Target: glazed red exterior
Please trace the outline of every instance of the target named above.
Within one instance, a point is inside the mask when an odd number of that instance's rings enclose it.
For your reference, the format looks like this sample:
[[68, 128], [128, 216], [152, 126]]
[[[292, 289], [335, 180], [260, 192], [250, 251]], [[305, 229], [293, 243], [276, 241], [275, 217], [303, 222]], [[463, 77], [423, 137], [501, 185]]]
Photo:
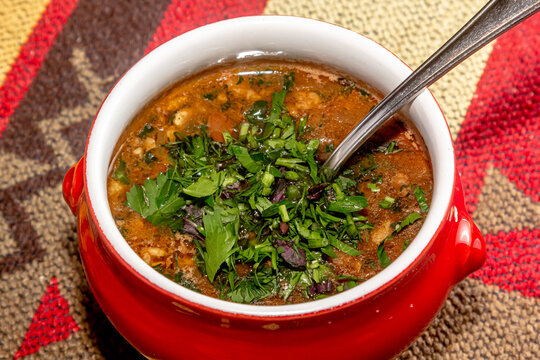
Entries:
[[85, 184], [85, 157], [66, 173], [63, 190], [65, 199], [78, 219], [81, 257], [90, 286], [103, 310], [120, 333], [145, 356], [158, 359], [214, 359], [270, 359], [301, 356], [310, 359], [387, 359], [397, 354], [422, 332], [439, 310], [452, 287], [482, 265], [485, 259], [484, 239], [466, 212], [460, 180], [456, 170], [452, 200], [447, 209], [445, 220], [421, 255], [398, 277], [364, 297], [322, 312], [282, 317], [247, 316], [223, 312], [193, 303], [163, 290], [136, 273], [114, 250], [100, 229], [88, 201], [88, 194]]
[[[452, 185], [449, 177], [443, 193], [452, 195], [439, 209], [446, 209], [437, 229], [420, 254], [395, 277], [366, 295], [338, 306], [319, 311], [279, 317], [271, 316], [237, 314], [194, 303], [161, 288], [133, 269], [115, 249], [102, 230], [90, 200], [85, 156], [90, 157], [96, 153], [88, 152], [66, 175], [63, 184], [64, 198], [78, 220], [80, 254], [89, 283], [96, 298], [104, 312], [122, 335], [145, 356], [157, 359], [285, 359], [302, 357], [308, 359], [387, 359], [399, 353], [422, 332], [439, 310], [452, 287], [483, 264], [485, 257], [484, 239], [466, 212], [460, 179], [456, 169]], [[276, 43], [274, 38], [281, 28], [280, 47], [291, 38], [300, 37], [299, 42], [291, 42], [289, 50], [299, 51], [305, 46], [305, 56], [312, 55], [314, 45], [325, 43], [323, 51], [327, 61], [331, 54], [339, 63], [353, 57], [348, 52], [360, 42], [354, 52], [366, 52], [361, 58], [376, 52], [376, 47], [359, 38], [358, 34], [310, 20], [294, 19], [279, 17], [260, 17], [252, 20], [229, 20], [231, 26], [211, 25], [203, 31], [187, 33], [179, 39], [196, 47], [203, 43], [214, 43], [209, 47], [221, 57], [220, 46], [225, 43], [221, 36], [228, 35], [229, 42], [225, 48], [238, 45], [239, 36], [256, 27], [257, 31], [252, 34], [258, 41], [268, 33], [266, 26], [270, 26], [272, 39], [268, 44]], [[157, 63], [153, 78], [162, 73], [162, 62], [167, 55], [170, 68], [181, 63], [177, 57], [187, 53], [192, 58], [192, 52], [180, 51], [173, 53], [171, 49], [181, 48], [181, 40], [167, 47], [159, 56], [145, 62], [147, 68]], [[139, 83], [136, 77], [132, 77], [124, 92], [132, 95], [147, 86], [132, 86]], [[310, 29], [308, 39], [316, 38], [317, 44], [306, 41], [299, 34], [305, 26]], [[246, 41], [246, 50], [251, 50], [250, 36], [240, 36]], [[444, 150], [451, 160], [453, 152], [449, 144]], [[394, 72], [386, 70], [383, 74], [374, 70], [378, 78]], [[141, 75], [141, 65], [135, 73]], [[119, 103], [116, 108], [122, 108], [124, 103]], [[378, 63], [381, 58], [377, 57], [373, 62]], [[383, 57], [393, 57], [384, 52]], [[398, 72], [393, 64], [390, 69]], [[94, 203], [95, 208], [103, 204]]]

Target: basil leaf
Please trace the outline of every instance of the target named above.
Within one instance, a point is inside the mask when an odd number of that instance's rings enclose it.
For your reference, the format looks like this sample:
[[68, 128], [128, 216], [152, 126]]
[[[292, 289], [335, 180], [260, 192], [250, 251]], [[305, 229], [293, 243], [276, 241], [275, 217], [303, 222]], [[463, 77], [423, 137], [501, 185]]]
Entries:
[[366, 198], [362, 196], [345, 196], [343, 199], [337, 200], [330, 203], [327, 210], [346, 214], [353, 212], [361, 210], [369, 205]]
[[425, 198], [423, 190], [419, 187], [417, 186], [414, 191], [414, 193], [418, 203], [421, 210], [421, 212], [426, 212], [429, 210], [429, 206]]

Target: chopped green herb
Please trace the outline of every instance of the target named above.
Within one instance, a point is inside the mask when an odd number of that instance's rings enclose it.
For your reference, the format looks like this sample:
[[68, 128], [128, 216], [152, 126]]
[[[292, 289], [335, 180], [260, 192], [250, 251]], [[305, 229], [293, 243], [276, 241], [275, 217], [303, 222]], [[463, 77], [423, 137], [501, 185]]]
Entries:
[[402, 148], [398, 148], [398, 145], [396, 141], [392, 141], [387, 144], [381, 146], [377, 148], [377, 151], [382, 152], [385, 154], [393, 154], [404, 150]]
[[173, 280], [177, 283], [193, 291], [195, 291], [201, 293], [201, 290], [190, 280], [185, 277], [183, 272], [179, 270], [175, 272]]
[[171, 180], [167, 174], [159, 174], [156, 179], [147, 179], [143, 185], [133, 185], [130, 191], [126, 193], [127, 201], [128, 206], [153, 224], [156, 225], [165, 225], [176, 230], [180, 229], [183, 224], [182, 219], [178, 217], [176, 212], [186, 203], [184, 198], [181, 195], [181, 186], [178, 182]]
[[295, 79], [295, 74], [296, 73], [292, 72], [288, 74], [287, 73], [284, 77], [283, 84], [283, 90], [288, 91], [290, 91], [294, 85]]
[[219, 89], [205, 94], [204, 93], [203, 97], [208, 100], [212, 101], [216, 99], [218, 92], [219, 94]]
[[334, 150], [334, 144], [332, 143], [329, 144], [325, 146], [325, 151], [328, 152], [333, 152]]
[[[294, 86], [295, 74], [291, 72], [283, 77], [281, 90], [273, 93], [271, 101], [263, 100], [255, 101], [244, 113], [245, 120], [234, 129], [222, 132], [224, 143], [216, 142], [208, 135], [206, 126], [201, 126], [199, 134], [186, 136], [177, 132], [160, 151], [147, 151], [141, 160], [151, 165], [163, 148], [167, 149], [169, 169], [155, 178], [132, 186], [127, 195], [126, 205], [153, 224], [191, 235], [196, 253], [194, 259], [200, 272], [214, 285], [221, 299], [250, 304], [275, 295], [286, 301], [294, 294], [316, 299], [357, 286], [363, 279], [334, 273], [329, 259], [341, 256], [360, 256], [374, 227], [373, 220], [362, 211], [370, 204], [357, 185], [364, 182], [372, 192], [381, 192], [382, 176], [373, 172], [378, 166], [372, 153], [360, 152], [354, 163], [340, 173], [336, 178], [326, 181], [320, 169], [319, 139], [304, 139], [311, 129], [307, 126], [308, 116], [294, 119], [285, 107], [285, 98]], [[377, 254], [382, 268], [391, 263], [386, 250], [397, 233], [420, 218], [420, 213], [412, 213], [399, 223], [393, 224], [392, 233], [378, 245]], [[161, 265], [154, 267], [174, 281], [194, 291], [201, 291], [178, 267], [178, 258], [173, 271]], [[267, 69], [249, 77], [250, 84], [261, 86], [268, 84]], [[113, 177], [129, 184], [121, 158]], [[391, 208], [400, 201], [387, 196], [379, 205], [383, 208]], [[378, 150], [386, 153], [400, 152], [395, 141]], [[215, 100], [221, 90], [217, 89], [202, 96], [209, 101]], [[423, 192], [418, 186], [415, 195], [422, 211]], [[148, 123], [141, 133], [141, 139], [155, 129]], [[223, 112], [233, 105], [229, 101], [220, 105]], [[320, 150], [334, 152], [334, 145], [330, 144]], [[371, 260], [366, 260], [366, 265], [375, 268]], [[171, 123], [175, 116], [174, 112], [169, 115]], [[237, 85], [244, 80], [239, 75]]]
[[390, 263], [391, 262], [386, 252], [385, 247], [385, 240], [387, 239], [384, 239], [379, 245], [377, 249], [377, 254], [380, 263], [383, 268], [387, 267]]
[[[379, 203], [379, 207], [386, 209], [390, 208], [395, 201], [395, 199], [388, 196], [387, 196]], [[369, 188], [369, 185], [368, 186]]]
[[378, 184], [372, 183], [368, 183], [367, 186], [372, 192], [380, 192], [380, 188], [376, 185]]
[[421, 212], [427, 212], [429, 209], [429, 207], [425, 198], [425, 196], [423, 190], [419, 187], [417, 186], [414, 191], [414, 193], [418, 203], [421, 210]]
[[252, 105], [244, 114], [245, 117], [250, 123], [259, 124], [266, 120], [268, 116], [270, 108], [268, 102], [264, 100], [258, 100], [260, 101], [255, 101]]
[[143, 128], [139, 133], [138, 136], [139, 138], [143, 138], [153, 131], [154, 131], [154, 127], [151, 125], [152, 124], [146, 123]]
[[359, 91], [361, 95], [366, 96], [370, 96], [371, 94], [364, 89], [360, 88], [357, 90]]
[[228, 110], [231, 106], [233, 104], [229, 101], [226, 102], [221, 105], [221, 110], [224, 111]]
[[255, 162], [250, 155], [248, 149], [245, 147], [237, 145], [231, 145], [231, 147], [233, 154], [238, 160], [246, 169], [252, 173], [256, 173], [260, 171], [262, 167], [259, 163]]
[[206, 177], [200, 177], [196, 182], [183, 189], [184, 193], [190, 196], [199, 198], [201, 197], [205, 197], [209, 196], [213, 194], [217, 191], [219, 185], [217, 180]]
[[400, 231], [405, 227], [414, 223], [414, 222], [422, 217], [419, 213], [415, 212], [411, 213], [402, 221], [397, 225], [394, 231], [394, 233], [396, 233]]
[[328, 207], [328, 210], [341, 213], [346, 214], [354, 212], [359, 211], [368, 206], [367, 199], [362, 196], [347, 196], [342, 199], [331, 202]]
[[227, 259], [230, 255], [230, 253], [238, 238], [239, 218], [238, 209], [231, 208], [227, 212], [218, 210], [213, 213], [208, 213], [203, 216], [203, 220], [206, 238], [206, 255], [205, 259], [207, 275], [210, 281], [214, 281], [214, 278], [219, 268]]
[[403, 251], [409, 246], [410, 242], [411, 241], [407, 239], [407, 240], [404, 241], [402, 249]]
[[127, 185], [130, 184], [130, 181], [128, 177], [127, 178], [126, 170], [125, 168], [126, 164], [122, 159], [120, 156], [119, 160], [119, 164], [112, 177], [116, 180], [117, 180]]
[[146, 164], [149, 164], [157, 160], [157, 158], [156, 156], [151, 153], [153, 152], [147, 151], [144, 156], [144, 160]]

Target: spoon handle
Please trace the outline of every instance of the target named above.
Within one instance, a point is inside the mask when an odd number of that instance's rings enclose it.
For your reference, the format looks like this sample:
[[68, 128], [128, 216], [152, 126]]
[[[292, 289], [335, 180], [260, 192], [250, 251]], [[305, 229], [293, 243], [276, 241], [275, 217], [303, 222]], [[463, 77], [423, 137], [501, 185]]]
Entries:
[[422, 91], [487, 43], [533, 14], [540, 9], [540, 0], [491, 0], [449, 40], [410, 75], [376, 106], [371, 111], [345, 138], [332, 153], [323, 166], [326, 175], [331, 178], [345, 161], [386, 121], [401, 108], [415, 98]]

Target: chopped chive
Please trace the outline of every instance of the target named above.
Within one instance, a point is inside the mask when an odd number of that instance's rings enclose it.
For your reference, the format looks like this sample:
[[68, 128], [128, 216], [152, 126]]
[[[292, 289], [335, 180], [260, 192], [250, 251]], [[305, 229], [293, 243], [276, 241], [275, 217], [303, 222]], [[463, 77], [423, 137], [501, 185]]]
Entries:
[[240, 141], [244, 141], [249, 131], [250, 124], [245, 122], [241, 124], [239, 134], [239, 139]]
[[262, 181], [263, 186], [269, 188], [272, 184], [274, 181], [275, 177], [271, 174], [269, 172], [265, 172], [263, 176]]
[[395, 199], [391, 197], [387, 196], [379, 203], [379, 207], [386, 209], [390, 208], [395, 201]]
[[303, 162], [303, 160], [296, 158], [278, 158], [274, 163], [278, 166], [282, 166], [296, 170], [303, 172], [309, 173], [309, 168], [305, 166], [298, 164]]
[[223, 137], [226, 145], [230, 144], [234, 142], [234, 140], [232, 136], [229, 131], [225, 131], [223, 132], [222, 133]]
[[289, 222], [290, 220], [290, 218], [287, 209], [286, 205], [281, 205], [277, 208], [279, 209], [279, 213], [283, 222]]
[[380, 192], [380, 188], [377, 185], [377, 184], [372, 183], [368, 183], [367, 186], [372, 192]]

